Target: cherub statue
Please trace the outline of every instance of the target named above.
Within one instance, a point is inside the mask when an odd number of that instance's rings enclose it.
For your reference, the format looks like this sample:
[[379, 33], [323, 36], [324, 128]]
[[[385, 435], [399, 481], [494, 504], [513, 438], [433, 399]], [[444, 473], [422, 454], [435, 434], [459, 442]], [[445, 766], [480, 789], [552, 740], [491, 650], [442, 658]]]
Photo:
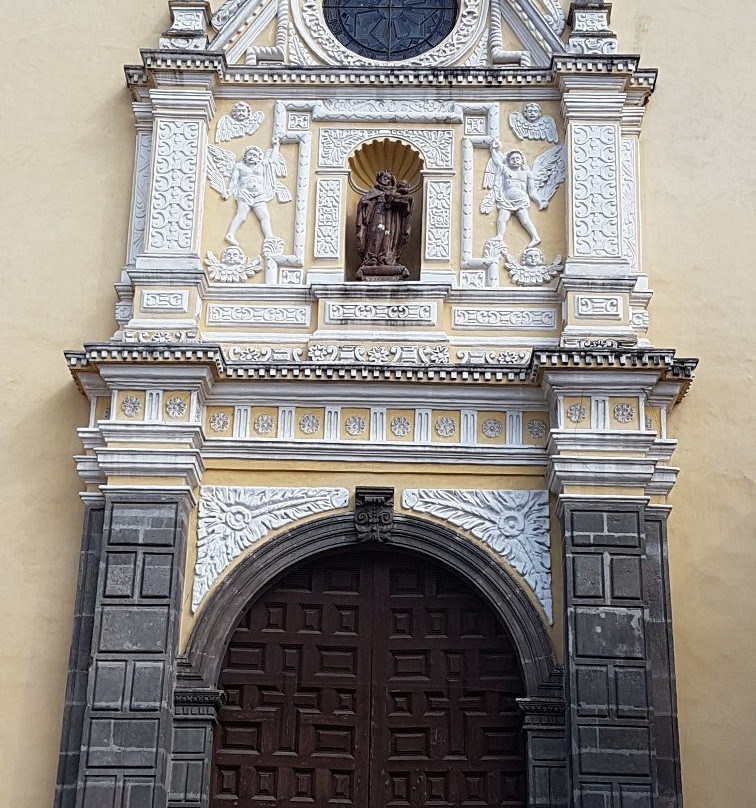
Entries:
[[558, 135], [555, 120], [550, 116], [543, 116], [541, 106], [537, 103], [527, 103], [523, 109], [522, 113], [515, 111], [510, 114], [509, 119], [510, 127], [519, 139], [544, 140], [553, 143], [558, 143]]
[[562, 256], [558, 255], [552, 263], [547, 265], [541, 250], [536, 247], [529, 247], [523, 253], [520, 264], [515, 263], [509, 256], [507, 252], [504, 253], [504, 263], [513, 282], [522, 285], [542, 285], [556, 276], [562, 268], [561, 262]]
[[213, 252], [208, 251], [206, 262], [211, 280], [222, 282], [241, 282], [255, 275], [262, 265], [259, 257], [249, 261], [240, 247], [236, 246], [228, 246], [223, 251], [218, 259]]
[[233, 105], [230, 115], [225, 115], [220, 118], [216, 130], [216, 142], [225, 142], [235, 138], [253, 135], [264, 120], [264, 113], [260, 111], [253, 113], [248, 103], [242, 101]]
[[[278, 179], [287, 175], [285, 162], [279, 151], [279, 141], [274, 139], [273, 148], [264, 153], [255, 145], [246, 149], [241, 160], [237, 162], [234, 154], [219, 147], [208, 144], [208, 178], [210, 186], [226, 200], [233, 196], [237, 203], [237, 211], [224, 238], [230, 245], [239, 246], [236, 236], [238, 230], [252, 211], [258, 219], [265, 241], [274, 238], [267, 203], [275, 197], [281, 203], [290, 202], [292, 198], [290, 192]], [[231, 178], [227, 188], [225, 178]]]
[[531, 198], [537, 203], [540, 211], [546, 209], [558, 186], [566, 179], [566, 161], [563, 146], [553, 147], [534, 160], [532, 171], [528, 166], [523, 153], [516, 149], [502, 154], [500, 140], [494, 140], [490, 148], [490, 157], [484, 175], [483, 188], [489, 190], [480, 206], [481, 213], [488, 214], [496, 207], [498, 211], [496, 237], [503, 243], [508, 222], [514, 213], [530, 237], [529, 247], [536, 247], [541, 241], [528, 212]]

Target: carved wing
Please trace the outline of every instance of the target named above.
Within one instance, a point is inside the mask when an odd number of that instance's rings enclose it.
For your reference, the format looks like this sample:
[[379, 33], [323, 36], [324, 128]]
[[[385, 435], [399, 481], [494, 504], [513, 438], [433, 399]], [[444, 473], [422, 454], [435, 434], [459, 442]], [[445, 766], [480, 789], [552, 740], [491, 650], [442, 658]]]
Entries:
[[549, 265], [547, 267], [549, 271], [555, 273], [559, 271], [562, 267], [562, 258], [561, 254], [557, 255], [553, 262]]
[[272, 170], [275, 177], [287, 177], [287, 169], [285, 161], [283, 157], [277, 149], [273, 148], [268, 150], [265, 155], [265, 162]]
[[264, 113], [261, 111], [257, 111], [251, 115], [246, 127], [245, 132], [246, 135], [251, 135], [255, 133], [262, 123], [264, 119]]
[[543, 116], [535, 123], [539, 139], [547, 140], [549, 142], [554, 143], [558, 143], [558, 136], [556, 124], [554, 120], [551, 116]]
[[210, 186], [221, 195], [225, 195], [228, 191], [224, 178], [230, 178], [236, 159], [233, 153], [217, 146], [208, 144], [207, 176]]
[[233, 119], [229, 115], [225, 115], [220, 118], [216, 128], [216, 142], [224, 142], [230, 140], [235, 137], [235, 127]]
[[513, 261], [508, 252], [504, 252], [504, 264], [508, 271], [513, 272], [518, 272], [523, 268]]
[[566, 177], [567, 159], [565, 146], [563, 144], [552, 147], [535, 159], [532, 170], [534, 185], [534, 191], [533, 196], [540, 206], [546, 207], [554, 195], [559, 185], [565, 181]]
[[529, 136], [527, 122], [522, 114], [519, 111], [515, 111], [510, 114], [509, 119], [510, 127], [519, 139], [524, 139]]
[[221, 269], [221, 263], [212, 251], [208, 251], [207, 256], [205, 262], [209, 269], [216, 270], [216, 271]]
[[483, 184], [483, 189], [493, 189], [497, 173], [497, 164], [493, 158], [490, 158], [487, 164], [484, 175]]

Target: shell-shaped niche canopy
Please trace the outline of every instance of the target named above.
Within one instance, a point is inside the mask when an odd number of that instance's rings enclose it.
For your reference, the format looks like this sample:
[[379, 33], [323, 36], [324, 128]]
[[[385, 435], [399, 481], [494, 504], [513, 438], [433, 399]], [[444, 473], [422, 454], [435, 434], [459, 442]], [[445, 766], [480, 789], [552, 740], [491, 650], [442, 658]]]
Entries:
[[352, 184], [364, 192], [374, 186], [377, 174], [381, 171], [387, 170], [394, 174], [398, 181], [406, 181], [414, 189], [421, 181], [421, 171], [423, 167], [423, 161], [419, 152], [410, 145], [395, 139], [382, 138], [369, 141], [361, 145], [348, 159]]

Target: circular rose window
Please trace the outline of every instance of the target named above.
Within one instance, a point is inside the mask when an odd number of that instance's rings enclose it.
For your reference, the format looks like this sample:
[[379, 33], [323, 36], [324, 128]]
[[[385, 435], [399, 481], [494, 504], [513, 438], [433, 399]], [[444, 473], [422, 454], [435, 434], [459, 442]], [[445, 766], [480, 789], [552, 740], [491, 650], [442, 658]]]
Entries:
[[398, 61], [410, 59], [432, 49], [450, 34], [455, 26], [458, 9], [457, 0], [323, 0], [323, 13], [326, 23], [336, 38], [348, 49], [366, 58], [378, 61]]

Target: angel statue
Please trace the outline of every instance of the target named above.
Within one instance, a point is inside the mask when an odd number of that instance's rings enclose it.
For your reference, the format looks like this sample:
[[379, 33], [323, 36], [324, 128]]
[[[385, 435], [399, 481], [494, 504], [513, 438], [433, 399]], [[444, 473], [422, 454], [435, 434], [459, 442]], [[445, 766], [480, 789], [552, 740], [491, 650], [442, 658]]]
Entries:
[[543, 252], [537, 247], [529, 247], [523, 253], [519, 264], [512, 260], [505, 250], [504, 257], [504, 263], [513, 282], [517, 284], [526, 286], [541, 285], [554, 278], [562, 268], [561, 261], [563, 257], [559, 254], [551, 264], [546, 264]]
[[510, 114], [509, 119], [510, 127], [519, 139], [544, 140], [553, 143], [558, 143], [558, 136], [556, 124], [552, 116], [543, 116], [541, 106], [537, 103], [527, 103], [523, 109], [522, 113], [515, 111]]
[[[274, 140], [273, 148], [264, 153], [256, 145], [246, 149], [241, 160], [237, 162], [234, 154], [218, 146], [208, 145], [208, 161], [207, 168], [209, 185], [226, 200], [233, 196], [237, 203], [237, 210], [224, 239], [231, 245], [238, 246], [237, 231], [252, 211], [258, 219], [265, 242], [274, 238], [267, 203], [275, 197], [281, 203], [290, 202], [292, 198], [290, 192], [278, 179], [287, 175], [286, 164], [280, 153], [278, 140]], [[227, 187], [225, 178], [231, 178]]]
[[496, 207], [498, 211], [496, 237], [503, 243], [507, 225], [512, 215], [516, 216], [531, 239], [528, 247], [536, 247], [541, 241], [528, 212], [531, 199], [537, 203], [539, 210], [545, 210], [558, 187], [566, 178], [566, 160], [563, 146], [554, 146], [535, 159], [532, 170], [528, 166], [522, 152], [516, 149], [502, 154], [500, 140], [494, 140], [490, 149], [490, 157], [484, 175], [483, 187], [489, 191], [480, 205], [480, 212], [487, 215]]
[[254, 135], [264, 119], [264, 113], [260, 111], [253, 113], [248, 103], [242, 101], [233, 105], [230, 115], [225, 115], [220, 118], [216, 130], [216, 142], [223, 142], [240, 137]]

